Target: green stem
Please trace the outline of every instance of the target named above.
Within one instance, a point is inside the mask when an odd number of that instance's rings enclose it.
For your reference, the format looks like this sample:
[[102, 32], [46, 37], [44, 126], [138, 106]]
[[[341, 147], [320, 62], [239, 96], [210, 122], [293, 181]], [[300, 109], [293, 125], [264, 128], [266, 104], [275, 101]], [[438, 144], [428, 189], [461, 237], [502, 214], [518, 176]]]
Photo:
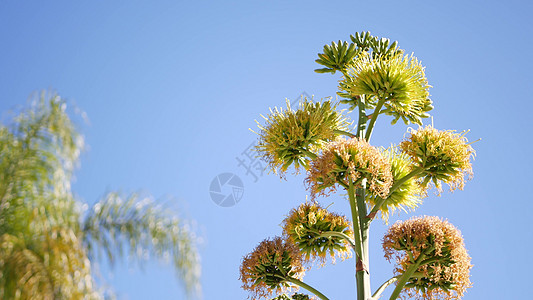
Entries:
[[362, 182], [362, 187], [356, 189], [356, 198], [358, 217], [360, 223], [361, 237], [362, 251], [363, 255], [361, 259], [363, 269], [356, 273], [356, 276], [361, 279], [358, 280], [362, 283], [358, 289], [362, 290], [363, 299], [367, 300], [370, 296], [371, 288], [370, 288], [369, 265], [369, 228], [370, 222], [366, 221], [367, 209], [365, 200], [366, 186], [366, 180]]
[[357, 137], [361, 137], [364, 136], [366, 128], [368, 118], [367, 118], [365, 109], [363, 106], [363, 102], [366, 96], [362, 95], [356, 98], [359, 111], [359, 116], [357, 130]]
[[386, 100], [387, 99], [380, 99], [377, 104], [375, 109], [372, 115], [372, 117], [370, 121], [368, 126], [368, 130], [366, 131], [365, 140], [368, 141], [369, 141], [373, 130], [374, 125], [380, 112], [381, 108], [384, 104]]
[[427, 259], [421, 262], [420, 265], [421, 266], [432, 263], [441, 261], [445, 260], [445, 258], [439, 257], [434, 257]]
[[347, 190], [349, 189], [349, 188], [348, 184], [343, 181], [341, 180], [343, 179], [337, 179], [337, 182]]
[[379, 298], [383, 292], [388, 286], [397, 281], [400, 276], [395, 276], [383, 283], [376, 291], [372, 296], [372, 300], [376, 300], [379, 299]]
[[291, 277], [287, 277], [286, 280], [305, 289], [319, 297], [320, 299], [325, 300], [329, 300], [327, 297], [314, 288], [307, 284], [295, 278]]
[[340, 130], [334, 130], [335, 135], [336, 134], [348, 136], [351, 138], [357, 137], [356, 136], [356, 135], [352, 133], [346, 131]]
[[335, 237], [339, 237], [344, 239], [349, 242], [350, 245], [355, 252], [355, 244], [351, 237], [350, 237], [346, 234], [341, 232], [333, 231], [318, 232], [310, 230], [310, 231], [319, 235], [313, 238], [313, 240], [316, 239], [323, 237], [330, 237], [334, 236]]
[[301, 152], [306, 155], [312, 160], [316, 159], [317, 157], [318, 156], [314, 153], [313, 153], [306, 149], [303, 148], [299, 150], [301, 151]]
[[362, 247], [362, 243], [360, 226], [358, 210], [355, 198], [354, 184], [350, 177], [349, 179], [348, 188], [349, 201], [351, 209], [353, 223], [354, 229], [355, 251], [358, 258], [363, 258]]
[[363, 251], [363, 244], [360, 224], [359, 217], [358, 206], [356, 202], [355, 195], [354, 184], [351, 178], [348, 178], [348, 192], [354, 229], [355, 246], [355, 250], [357, 255], [356, 260], [356, 272], [357, 294], [357, 300], [365, 300], [365, 295], [366, 291], [365, 286], [365, 277], [364, 279], [365, 270], [358, 270], [359, 259], [364, 264], [365, 253]]
[[414, 264], [411, 265], [404, 273], [400, 278], [396, 287], [390, 297], [389, 300], [393, 300], [397, 299], [403, 288], [407, 282], [412, 276], [418, 268], [425, 257], [425, 253], [421, 253]]

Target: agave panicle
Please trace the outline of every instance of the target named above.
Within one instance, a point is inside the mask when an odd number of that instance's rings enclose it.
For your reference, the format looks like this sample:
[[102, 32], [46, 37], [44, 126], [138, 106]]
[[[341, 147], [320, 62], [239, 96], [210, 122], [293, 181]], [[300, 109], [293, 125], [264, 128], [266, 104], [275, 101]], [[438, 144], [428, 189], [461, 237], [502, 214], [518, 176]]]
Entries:
[[298, 279], [302, 278], [304, 274], [304, 270], [302, 257], [296, 245], [280, 237], [276, 237], [272, 239], [266, 239], [259, 244], [253, 251], [243, 258], [242, 264], [240, 270], [240, 278], [243, 283], [242, 288], [251, 292], [251, 298], [266, 297], [276, 293], [281, 293], [295, 287], [288, 282], [286, 278], [290, 277]]
[[366, 108], [372, 108], [380, 101], [384, 102], [385, 110], [379, 112], [383, 112], [394, 117], [393, 124], [400, 118], [407, 124], [412, 123], [421, 124], [423, 119], [430, 116], [426, 113], [432, 109], [432, 102], [429, 98], [429, 86], [423, 67], [416, 57], [406, 55], [399, 50], [396, 54], [388, 56], [375, 56], [368, 54], [363, 54], [358, 57], [347, 70], [347, 74], [343, 77], [339, 84], [340, 90], [345, 92], [352, 97], [357, 97], [363, 95], [367, 95], [365, 104]]
[[431, 126], [427, 126], [416, 130], [411, 130], [408, 138], [400, 143], [401, 150], [411, 157], [417, 167], [424, 168], [424, 172], [420, 175], [424, 188], [431, 180], [440, 192], [442, 190], [441, 182], [448, 184], [451, 190], [457, 189], [463, 189], [464, 185], [465, 179], [470, 179], [473, 175], [471, 162], [471, 158], [475, 157], [475, 152], [468, 142], [465, 136], [466, 132], [458, 133], [450, 130], [444, 131], [439, 131]]
[[335, 190], [338, 183], [347, 185], [348, 179], [357, 184], [357, 186], [362, 186], [362, 179], [367, 179], [369, 186], [369, 191], [373, 194], [382, 197], [386, 197], [392, 184], [392, 176], [390, 164], [383, 156], [378, 149], [372, 146], [364, 139], [354, 138], [346, 140], [341, 138], [336, 141], [327, 144], [321, 155], [311, 163], [306, 181], [313, 195], [325, 195]]
[[[418, 267], [412, 277], [408, 280], [403, 292], [413, 299], [460, 299], [463, 295], [467, 288], [471, 287], [470, 277], [471, 260], [465, 248], [463, 239], [459, 230], [448, 222], [436, 217], [425, 216], [411, 219], [403, 222], [399, 221], [390, 227], [383, 240], [383, 248], [385, 252], [385, 256], [389, 261], [395, 259], [397, 263], [395, 273], [401, 275], [419, 259]], [[424, 255], [423, 260], [419, 260], [420, 255]]]
[[315, 153], [327, 142], [333, 140], [339, 135], [339, 131], [347, 131], [350, 124], [340, 111], [336, 111], [336, 106], [329, 101], [319, 102], [313, 102], [306, 99], [301, 102], [297, 110], [293, 110], [287, 101], [287, 110], [275, 108], [268, 117], [264, 117], [267, 123], [263, 126], [259, 125], [260, 128], [258, 145], [256, 147], [258, 154], [266, 160], [270, 168], [276, 173], [283, 175], [291, 165], [295, 166], [297, 173], [301, 165], [307, 170], [310, 157], [314, 157]]
[[297, 245], [305, 256], [306, 261], [312, 261], [316, 260], [323, 264], [325, 263], [326, 255], [329, 254], [334, 262], [336, 256], [344, 259], [351, 256], [350, 243], [344, 238], [337, 236], [320, 236], [325, 232], [336, 232], [350, 236], [354, 233], [351, 228], [351, 223], [343, 216], [332, 213], [326, 209], [321, 207], [318, 203], [312, 203], [306, 202], [291, 211], [283, 223], [283, 231], [290, 241]]

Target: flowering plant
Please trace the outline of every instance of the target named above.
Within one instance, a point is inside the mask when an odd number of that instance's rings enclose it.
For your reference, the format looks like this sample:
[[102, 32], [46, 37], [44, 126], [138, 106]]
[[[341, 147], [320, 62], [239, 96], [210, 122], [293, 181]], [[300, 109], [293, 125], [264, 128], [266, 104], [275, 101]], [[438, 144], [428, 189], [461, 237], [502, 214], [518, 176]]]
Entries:
[[[342, 97], [341, 104], [347, 104], [358, 115], [357, 126], [330, 99], [320, 102], [304, 98], [297, 109], [274, 109], [265, 119], [266, 125], [259, 125], [259, 141], [256, 150], [268, 163], [273, 172], [283, 177], [292, 166], [297, 173], [303, 168], [308, 173], [305, 182], [311, 195], [311, 202], [307, 201], [291, 211], [283, 223], [283, 236], [265, 240], [243, 259], [240, 275], [244, 289], [250, 291], [252, 297], [276, 297], [273, 299], [309, 299], [308, 295], [295, 293], [291, 296], [286, 295], [301, 286], [322, 300], [329, 299], [315, 288], [303, 282], [304, 273], [314, 264], [326, 264], [328, 254], [332, 261], [339, 257], [344, 260], [355, 254], [355, 268], [358, 300], [371, 300], [380, 298], [387, 287], [397, 283], [389, 299], [408, 297], [419, 299], [459, 299], [471, 285], [469, 272], [472, 267], [460, 232], [451, 224], [437, 217], [418, 217], [392, 225], [382, 240], [385, 257], [396, 262], [395, 275], [372, 293], [370, 285], [368, 236], [371, 224], [378, 213], [386, 222], [391, 212], [398, 210], [414, 210], [433, 186], [441, 194], [443, 182], [453, 189], [463, 189], [466, 179], [473, 177], [471, 162], [475, 154], [464, 133], [436, 129], [431, 126], [422, 127], [422, 119], [427, 118], [433, 107], [429, 92], [429, 85], [421, 62], [398, 47], [397, 43], [375, 37], [368, 32], [351, 35], [351, 42], [338, 41], [325, 46], [316, 62], [326, 67], [315, 71], [319, 73], [342, 73], [338, 95]], [[371, 145], [370, 140], [378, 115], [393, 116], [393, 125], [401, 118], [405, 124], [417, 124], [420, 128], [411, 130], [400, 144], [387, 149]], [[340, 189], [345, 191], [350, 205], [351, 221], [345, 216], [329, 211], [317, 202], [317, 197], [326, 197]]]

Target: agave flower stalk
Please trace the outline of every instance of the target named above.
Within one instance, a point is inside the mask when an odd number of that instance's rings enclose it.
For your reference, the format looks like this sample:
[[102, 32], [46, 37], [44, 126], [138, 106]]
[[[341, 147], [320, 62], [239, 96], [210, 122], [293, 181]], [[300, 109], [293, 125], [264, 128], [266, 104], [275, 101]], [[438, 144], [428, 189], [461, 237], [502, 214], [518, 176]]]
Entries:
[[[440, 193], [443, 182], [452, 189], [462, 189], [466, 180], [472, 177], [471, 161], [475, 153], [465, 136], [466, 132], [442, 131], [429, 126], [410, 130], [406, 139], [398, 145], [385, 149], [372, 146], [369, 142], [379, 115], [393, 116], [392, 124], [401, 119], [406, 123], [421, 124], [433, 107], [423, 66], [417, 58], [398, 48], [397, 43], [374, 37], [367, 32], [351, 36], [352, 43], [339, 41], [326, 45], [316, 62], [324, 66], [318, 73], [342, 73], [338, 95], [344, 98], [341, 103], [349, 105], [349, 110], [357, 113], [357, 126], [351, 131], [350, 124], [330, 100], [321, 103], [304, 100], [297, 110], [273, 110], [265, 126], [260, 126], [258, 153], [265, 157], [274, 171], [284, 174], [290, 165], [305, 167], [307, 174], [305, 182], [314, 202], [303, 204], [291, 211], [283, 223], [284, 244], [277, 240], [278, 246], [255, 252], [268, 253], [267, 259], [257, 259], [257, 253], [244, 258], [240, 273], [244, 283], [243, 288], [250, 290], [254, 296], [266, 296], [284, 289], [299, 286], [313, 293], [321, 299], [328, 299], [325, 295], [301, 281], [300, 265], [324, 264], [328, 253], [333, 262], [336, 257], [349, 258], [355, 252], [356, 295], [358, 300], [377, 300], [389, 286], [396, 284], [389, 300], [393, 300], [403, 295], [420, 299], [459, 299], [471, 285], [469, 280], [470, 260], [459, 232], [451, 224], [434, 217], [417, 218], [391, 226], [382, 244], [387, 259], [395, 258], [397, 263], [394, 276], [382, 284], [371, 295], [369, 241], [371, 224], [379, 212], [385, 223], [392, 212], [413, 210], [420, 204], [433, 184]], [[328, 196], [339, 190], [345, 191], [350, 208], [348, 218], [321, 207], [316, 198]], [[271, 264], [280, 258], [284, 264], [257, 268], [256, 263]], [[289, 299], [284, 293], [274, 299]]]

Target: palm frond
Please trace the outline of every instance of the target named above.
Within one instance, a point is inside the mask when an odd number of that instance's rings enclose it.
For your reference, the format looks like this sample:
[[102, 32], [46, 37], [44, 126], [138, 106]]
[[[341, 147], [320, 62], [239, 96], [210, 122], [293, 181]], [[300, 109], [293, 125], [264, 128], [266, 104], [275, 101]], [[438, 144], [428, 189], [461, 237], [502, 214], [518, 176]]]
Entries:
[[124, 198], [117, 193], [109, 193], [89, 211], [83, 223], [84, 242], [91, 258], [102, 254], [96, 253], [97, 249], [103, 250], [108, 259], [112, 263], [119, 257], [124, 256], [126, 248], [129, 252], [129, 258], [141, 262], [151, 255], [161, 259], [171, 259], [178, 275], [184, 282], [186, 290], [192, 295], [199, 293], [199, 278], [200, 274], [199, 259], [196, 249], [196, 237], [180, 219], [175, 216], [172, 212], [157, 205], [149, 198], [139, 199], [138, 195], [134, 194]]
[[33, 295], [39, 295], [44, 299], [54, 299], [54, 291], [53, 284], [45, 265], [40, 257], [34, 252], [27, 248], [23, 240], [9, 234], [4, 234], [0, 236], [0, 268], [1, 272], [0, 281], [0, 298], [5, 299], [21, 298], [26, 299]]

